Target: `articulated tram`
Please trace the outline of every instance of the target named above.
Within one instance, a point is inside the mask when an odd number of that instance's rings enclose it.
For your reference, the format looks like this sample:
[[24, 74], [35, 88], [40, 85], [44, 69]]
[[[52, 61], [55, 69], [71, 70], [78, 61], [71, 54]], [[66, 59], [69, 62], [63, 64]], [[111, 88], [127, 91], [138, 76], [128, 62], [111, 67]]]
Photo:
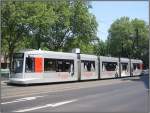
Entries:
[[120, 58], [100, 56], [83, 54], [70, 53], [58, 52], [49, 51], [37, 50], [33, 50], [29, 51], [22, 51], [18, 53], [15, 53], [13, 57], [13, 64], [9, 80], [10, 83], [20, 84], [24, 84], [45, 83], [61, 82], [70, 81], [76, 81], [100, 79], [109, 78], [114, 78], [132, 76], [136, 76], [141, 74], [142, 70], [142, 64], [143, 62], [141, 60], [124, 58]]

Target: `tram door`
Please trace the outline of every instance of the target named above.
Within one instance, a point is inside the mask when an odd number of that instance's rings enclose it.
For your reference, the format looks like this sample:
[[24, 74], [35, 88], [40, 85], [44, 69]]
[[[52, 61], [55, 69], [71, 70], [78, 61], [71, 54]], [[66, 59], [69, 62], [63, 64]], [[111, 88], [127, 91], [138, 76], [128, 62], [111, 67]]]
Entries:
[[26, 61], [25, 72], [29, 73], [27, 72], [42, 72], [43, 70], [43, 58], [38, 57], [32, 58], [34, 57], [28, 57], [30, 58], [26, 58]]
[[133, 70], [133, 76], [140, 75], [142, 71], [142, 64], [138, 63], [133, 63], [133, 68], [132, 66]]
[[35, 72], [42, 72], [43, 70], [43, 59], [39, 57], [38, 57], [36, 58], [35, 59]]
[[130, 75], [129, 71], [130, 73], [129, 68], [129, 64], [126, 62], [121, 62], [121, 77], [128, 76]]

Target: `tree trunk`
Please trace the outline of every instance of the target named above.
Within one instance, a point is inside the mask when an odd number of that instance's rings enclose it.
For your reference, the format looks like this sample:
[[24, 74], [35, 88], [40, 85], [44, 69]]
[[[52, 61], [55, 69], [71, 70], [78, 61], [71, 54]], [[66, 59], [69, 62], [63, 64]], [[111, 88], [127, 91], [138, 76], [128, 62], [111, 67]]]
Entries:
[[10, 52], [9, 55], [9, 62], [10, 60], [9, 69], [11, 73], [12, 68], [12, 64], [13, 56], [13, 52]]
[[40, 37], [36, 37], [38, 38], [37, 41], [37, 49], [40, 49], [41, 45], [41, 41]]

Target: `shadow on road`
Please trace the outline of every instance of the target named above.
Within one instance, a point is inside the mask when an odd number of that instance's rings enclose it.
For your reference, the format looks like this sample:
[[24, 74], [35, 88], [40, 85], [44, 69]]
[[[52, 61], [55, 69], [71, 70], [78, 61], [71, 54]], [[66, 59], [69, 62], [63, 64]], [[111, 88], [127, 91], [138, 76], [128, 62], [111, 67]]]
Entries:
[[140, 81], [144, 83], [146, 89], [149, 89], [149, 75], [147, 74], [145, 75], [141, 75], [137, 77], [138, 76], [134, 77], [130, 77], [120, 79], [124, 81], [125, 80], [137, 81]]

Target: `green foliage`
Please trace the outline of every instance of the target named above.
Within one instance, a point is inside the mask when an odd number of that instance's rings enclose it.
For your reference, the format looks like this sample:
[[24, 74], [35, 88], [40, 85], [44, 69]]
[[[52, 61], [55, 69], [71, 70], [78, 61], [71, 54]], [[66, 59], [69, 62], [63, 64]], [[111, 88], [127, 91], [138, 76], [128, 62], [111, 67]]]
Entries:
[[[120, 55], [123, 57], [129, 57], [129, 56], [141, 58], [148, 64], [148, 25], [142, 20], [137, 19], [131, 20], [127, 17], [123, 17], [114, 21], [109, 30], [108, 41], [104, 42], [98, 39], [96, 35], [97, 33], [97, 28], [98, 24], [94, 15], [89, 12], [90, 1], [80, 0], [61, 0], [39, 1], [30, 1], [26, 2], [22, 1], [19, 2], [11, 0], [2, 2], [1, 6], [2, 32], [2, 55], [3, 53], [7, 59], [9, 57], [10, 61], [11, 61], [13, 53], [22, 49], [29, 48], [36, 49], [40, 48], [45, 50], [64, 51], [69, 51], [74, 48], [80, 48], [82, 53], [102, 55], [106, 55], [110, 54], [117, 57]], [[138, 28], [138, 36], [139, 34], [138, 42], [138, 46], [136, 39], [137, 32], [136, 31]], [[137, 45], [137, 49], [135, 48]]]
[[53, 10], [55, 13], [56, 18], [54, 22], [47, 30], [45, 39], [46, 41], [45, 46], [51, 50], [62, 50], [62, 48], [63, 48], [66, 41], [66, 40], [70, 38], [70, 19], [72, 11], [71, 13], [70, 10], [69, 5], [70, 3], [68, 1], [64, 0], [59, 0], [55, 1], [51, 1], [49, 4], [49, 6], [54, 6]]
[[3, 54], [7, 56], [4, 57], [9, 57], [11, 63], [12, 59], [12, 57], [13, 53], [18, 49], [16, 48], [20, 48], [22, 44], [20, 43], [21, 41], [23, 42], [24, 37], [28, 34], [27, 31], [23, 17], [25, 18], [26, 16], [22, 8], [22, 4], [14, 2], [6, 1], [6, 3], [3, 3], [1, 8], [2, 8], [1, 12], [2, 18], [1, 16], [2, 22], [2, 52]]
[[112, 54], [114, 56], [119, 56], [121, 54], [122, 56], [126, 56], [129, 54], [125, 52], [129, 51], [130, 51], [130, 50], [132, 46], [132, 41], [130, 40], [130, 36], [133, 30], [133, 28], [128, 17], [123, 17], [121, 18], [116, 20], [111, 26], [109, 30], [108, 43], [110, 44], [108, 45], [110, 50], [109, 49], [110, 54]]
[[99, 40], [97, 44], [94, 45], [94, 54], [98, 55], [99, 56], [107, 56], [108, 55], [107, 52], [108, 54], [107, 47], [107, 43], [101, 40]]
[[[134, 57], [137, 58], [135, 57], [142, 59], [145, 65], [148, 67], [149, 63], [149, 29], [147, 24], [142, 20], [140, 20], [136, 18], [137, 19], [132, 20], [131, 23], [136, 31], [137, 28], [138, 30], [138, 43], [136, 39], [134, 42], [134, 45], [138, 46], [137, 47], [134, 53]], [[136, 33], [133, 34], [135, 34], [135, 38], [137, 38], [136, 35]]]
[[[88, 5], [89, 3], [85, 1], [81, 0], [77, 0], [72, 2], [70, 9], [72, 13], [71, 17], [70, 18], [70, 28], [72, 36], [66, 41], [66, 46], [65, 44], [64, 50], [67, 50], [73, 48], [80, 48], [82, 53], [92, 53], [93, 46], [92, 48], [92, 42], [96, 39], [97, 39], [96, 35], [97, 29], [98, 24], [97, 24], [95, 16], [90, 13], [89, 13], [88, 9]], [[89, 48], [89, 52], [88, 51]]]
[[56, 18], [57, 19], [56, 15], [55, 17], [55, 11], [54, 13], [53, 8], [54, 6], [49, 7], [49, 3], [48, 5], [47, 2], [39, 2], [35, 1], [33, 2], [28, 2], [24, 3], [24, 9], [28, 16], [26, 19], [26, 23], [28, 28], [29, 28], [32, 33], [31, 35], [33, 39], [34, 44], [34, 48], [37, 49], [39, 49], [41, 47], [41, 43], [45, 41], [45, 36], [46, 32], [50, 25], [54, 24]]
[[2, 54], [3, 54], [7, 57], [9, 57], [10, 61], [11, 61], [13, 53], [20, 50], [21, 49], [29, 49], [27, 48], [37, 49], [41, 48], [45, 50], [65, 51], [69, 51], [73, 48], [75, 47], [80, 48], [82, 53], [93, 53], [93, 46], [92, 42], [95, 40], [96, 36], [97, 27], [97, 23], [94, 15], [90, 14], [88, 9], [90, 4], [90, 2], [85, 1], [81, 0], [71, 1], [67, 0], [37, 1], [30, 1], [26, 2], [22, 1], [17, 1], [9, 0], [7, 1], [3, 1], [2, 6]]
[[[116, 20], [111, 26], [109, 30], [108, 41], [107, 40], [108, 44], [109, 52], [112, 56], [117, 56], [121, 55], [122, 57], [126, 57], [139, 58], [143, 60], [146, 65], [147, 65], [148, 59], [148, 57], [146, 59], [146, 56], [148, 56], [148, 31], [148, 26], [143, 20], [135, 19], [131, 20], [127, 17], [121, 17], [121, 18]], [[137, 35], [137, 31], [138, 29], [138, 33]]]

